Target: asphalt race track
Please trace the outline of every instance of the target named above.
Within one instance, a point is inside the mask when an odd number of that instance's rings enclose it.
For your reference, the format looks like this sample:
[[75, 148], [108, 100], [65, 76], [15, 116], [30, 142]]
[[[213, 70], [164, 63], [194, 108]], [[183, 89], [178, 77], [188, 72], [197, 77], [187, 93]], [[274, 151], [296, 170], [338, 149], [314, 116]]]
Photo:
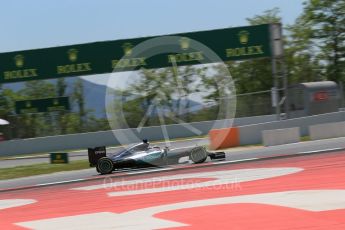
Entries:
[[[38, 155], [29, 157], [23, 156], [25, 157], [17, 157], [19, 156], [13, 157], [9, 156], [6, 160], [0, 160], [0, 168], [5, 168], [25, 165], [29, 165], [41, 163], [47, 163], [51, 160], [50, 159], [48, 154], [40, 154], [42, 155]], [[188, 139], [176, 141], [171, 141], [171, 146], [174, 148], [181, 148], [192, 147], [198, 145], [207, 145], [209, 141], [208, 142], [208, 138], [191, 138], [193, 139]], [[84, 150], [74, 151], [69, 154], [70, 159], [71, 161], [78, 160], [86, 160], [88, 155], [87, 149]], [[122, 147], [107, 147], [107, 152], [110, 153], [117, 152]], [[156, 141], [153, 145], [159, 146], [163, 148], [163, 147], [167, 146], [165, 142], [160, 142], [156, 143]]]
[[[307, 151], [316, 151], [324, 149], [341, 148], [345, 148], [345, 136], [340, 138], [336, 138], [314, 141], [302, 142], [298, 143], [275, 146], [254, 151], [251, 149], [247, 151], [232, 151], [231, 159], [243, 159], [243, 154], [247, 158], [256, 157], [256, 155], [275, 154], [290, 154]], [[8, 160], [0, 160], [0, 168], [5, 168], [26, 165], [30, 165], [40, 163], [49, 163], [49, 154], [42, 154], [42, 155], [31, 157], [9, 157]], [[190, 139], [175, 141], [171, 141], [171, 148], [183, 148], [192, 147], [198, 145], [208, 145], [209, 141], [208, 138], [194, 138]], [[75, 151], [69, 155], [71, 161], [76, 160], [83, 160], [87, 159], [87, 150], [82, 150], [78, 151]], [[119, 147], [109, 147], [106, 151], [110, 153], [118, 151]], [[167, 145], [163, 142], [153, 144], [162, 147]]]
[[[260, 159], [275, 156], [280, 156], [296, 154], [311, 154], [325, 151], [345, 149], [345, 138], [336, 138], [332, 139], [328, 139], [324, 140], [303, 142], [269, 147], [253, 148], [246, 150], [226, 152], [226, 161], [234, 161], [232, 162]], [[100, 177], [94, 168], [76, 171], [62, 172], [52, 174], [35, 176], [9, 180], [0, 180], [0, 191], [8, 188], [28, 186], [70, 181], [81, 180], [96, 179]], [[194, 145], [197, 142], [204, 141], [199, 139], [192, 140], [187, 140], [176, 142], [171, 146], [178, 148], [189, 147]], [[17, 161], [15, 160], [16, 164], [19, 164], [23, 162], [30, 163], [30, 159], [22, 159]], [[157, 170], [155, 169], [150, 169], [146, 170], [141, 170], [141, 172], [132, 172], [133, 174], [140, 173], [144, 173], [148, 171]], [[12, 162], [12, 160], [2, 160], [1, 163]], [[42, 160], [48, 161], [48, 159], [44, 159]]]
[[125, 172], [119, 174], [115, 177], [104, 177], [94, 180], [27, 189], [0, 193], [0, 229], [43, 229], [47, 230], [64, 229], [123, 229], [127, 230], [162, 229], [265, 229], [269, 230], [294, 229], [324, 229], [341, 230], [345, 229], [345, 151], [335, 151], [319, 154], [305, 155], [231, 164], [218, 164], [207, 167], [192, 166], [173, 171], [159, 171], [148, 174], [129, 175]]

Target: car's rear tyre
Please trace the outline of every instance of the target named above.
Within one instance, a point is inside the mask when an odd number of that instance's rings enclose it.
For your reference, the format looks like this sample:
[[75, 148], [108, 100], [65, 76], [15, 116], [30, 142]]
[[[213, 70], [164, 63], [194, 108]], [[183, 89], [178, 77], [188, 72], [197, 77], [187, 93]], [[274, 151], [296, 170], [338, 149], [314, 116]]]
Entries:
[[190, 153], [190, 160], [192, 160], [194, 164], [202, 163], [206, 161], [208, 155], [206, 149], [203, 147], [196, 147], [192, 149]]
[[99, 159], [97, 163], [97, 169], [95, 170], [101, 174], [110, 174], [114, 169], [114, 165], [112, 161], [112, 160], [107, 157], [103, 157]]

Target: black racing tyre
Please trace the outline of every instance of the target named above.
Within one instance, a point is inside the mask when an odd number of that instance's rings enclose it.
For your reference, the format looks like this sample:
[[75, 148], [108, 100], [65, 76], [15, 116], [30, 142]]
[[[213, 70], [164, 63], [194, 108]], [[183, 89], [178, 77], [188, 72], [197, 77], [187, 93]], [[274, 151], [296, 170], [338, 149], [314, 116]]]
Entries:
[[208, 155], [206, 149], [203, 147], [196, 147], [192, 149], [189, 156], [190, 157], [190, 161], [191, 159], [195, 164], [202, 163], [206, 161]]
[[112, 161], [112, 160], [107, 157], [103, 157], [99, 159], [97, 163], [97, 169], [95, 170], [101, 174], [110, 174], [114, 169], [114, 165]]

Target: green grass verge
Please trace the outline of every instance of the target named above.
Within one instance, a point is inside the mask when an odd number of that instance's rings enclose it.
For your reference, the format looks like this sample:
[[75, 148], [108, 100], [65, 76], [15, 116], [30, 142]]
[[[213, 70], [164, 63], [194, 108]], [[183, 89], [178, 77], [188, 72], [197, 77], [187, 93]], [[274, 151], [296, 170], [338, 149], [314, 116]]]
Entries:
[[44, 163], [25, 166], [20, 166], [8, 168], [0, 168], [0, 180], [11, 179], [30, 176], [45, 174], [64, 171], [69, 171], [76, 170], [85, 169], [89, 168], [89, 164], [87, 160], [81, 160], [77, 161], [73, 161], [68, 164], [54, 164]]
[[302, 136], [300, 140], [302, 141], [300, 142], [310, 141], [310, 139], [311, 141], [310, 136]]

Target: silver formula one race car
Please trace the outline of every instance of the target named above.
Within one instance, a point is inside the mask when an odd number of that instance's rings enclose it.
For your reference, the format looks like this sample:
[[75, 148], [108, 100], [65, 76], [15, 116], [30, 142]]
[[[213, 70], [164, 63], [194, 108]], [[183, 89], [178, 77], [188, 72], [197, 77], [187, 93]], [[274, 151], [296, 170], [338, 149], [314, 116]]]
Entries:
[[203, 146], [198, 146], [190, 148], [170, 149], [166, 147], [163, 148], [156, 146], [151, 147], [147, 140], [143, 140], [143, 142], [124, 149], [116, 153], [108, 154], [106, 152], [106, 147], [89, 148], [88, 151], [89, 162], [91, 167], [96, 167], [97, 172], [101, 174], [108, 174], [117, 169], [130, 168], [137, 168], [157, 166], [156, 167], [173, 164], [178, 164], [180, 158], [184, 157], [188, 157], [192, 162], [196, 164], [205, 162], [208, 156], [211, 160], [218, 159], [225, 159], [225, 152], [208, 152]]

